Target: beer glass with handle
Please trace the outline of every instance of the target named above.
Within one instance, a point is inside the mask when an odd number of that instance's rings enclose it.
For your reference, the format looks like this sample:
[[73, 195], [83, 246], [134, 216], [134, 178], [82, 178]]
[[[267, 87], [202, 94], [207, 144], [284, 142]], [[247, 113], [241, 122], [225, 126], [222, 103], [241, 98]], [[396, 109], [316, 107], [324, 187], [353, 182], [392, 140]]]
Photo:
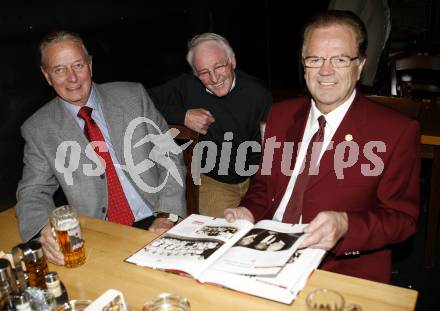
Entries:
[[71, 268], [81, 266], [85, 261], [85, 249], [84, 245], [85, 243], [80, 225], [79, 217], [75, 209], [69, 205], [64, 205], [53, 210], [49, 217], [51, 226], [60, 248], [64, 256], [65, 266]]

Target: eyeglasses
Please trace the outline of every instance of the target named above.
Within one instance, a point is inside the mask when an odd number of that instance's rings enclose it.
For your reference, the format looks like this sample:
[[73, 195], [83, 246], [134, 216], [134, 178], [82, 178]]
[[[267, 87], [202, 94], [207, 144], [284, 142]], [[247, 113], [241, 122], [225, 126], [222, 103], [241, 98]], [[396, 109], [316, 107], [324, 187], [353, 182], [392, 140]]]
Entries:
[[210, 73], [212, 72], [218, 75], [220, 74], [224, 74], [226, 72], [227, 68], [230, 63], [229, 59], [226, 63], [219, 64], [215, 66], [212, 70], [206, 69], [201, 70], [196, 72], [197, 76], [201, 79], [205, 79], [209, 77]]
[[359, 56], [353, 57], [342, 55], [338, 56], [334, 56], [327, 58], [316, 56], [312, 56], [304, 57], [303, 59], [303, 63], [305, 67], [310, 68], [318, 68], [322, 67], [325, 61], [329, 60], [332, 67], [335, 68], [345, 68], [350, 66], [351, 62], [357, 59], [359, 59]]

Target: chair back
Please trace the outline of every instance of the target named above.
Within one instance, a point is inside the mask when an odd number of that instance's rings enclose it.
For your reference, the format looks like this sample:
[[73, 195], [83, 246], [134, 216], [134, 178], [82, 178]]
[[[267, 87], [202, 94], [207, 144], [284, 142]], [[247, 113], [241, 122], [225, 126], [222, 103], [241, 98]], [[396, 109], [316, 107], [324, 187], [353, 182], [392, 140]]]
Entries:
[[[378, 96], [372, 95], [365, 98], [388, 107], [401, 113], [415, 120], [418, 120], [422, 133], [438, 132], [439, 109], [437, 104], [430, 104], [424, 101], [414, 98], [407, 98], [383, 96]], [[433, 149], [422, 144], [421, 153], [421, 158], [433, 159], [434, 155]]]
[[416, 99], [390, 96], [384, 96], [370, 95], [365, 97], [368, 99], [397, 111], [407, 116], [412, 119], [418, 120], [421, 114], [422, 108], [423, 106], [421, 101]]
[[440, 55], [421, 55], [417, 56], [409, 56], [395, 59], [391, 67], [391, 95], [398, 96], [402, 96], [403, 85], [402, 80], [404, 74], [407, 74], [406, 80], [410, 80], [410, 90], [415, 94], [419, 93], [423, 95], [434, 96], [440, 96]]
[[187, 168], [186, 185], [187, 215], [200, 213], [198, 209], [199, 201], [199, 186], [194, 184], [191, 172], [191, 163], [193, 156], [193, 151], [198, 141], [199, 134], [183, 125], [175, 124], [168, 124], [169, 128], [174, 128], [179, 130], [179, 134], [175, 138], [176, 142], [181, 145], [189, 141], [192, 141], [190, 145], [183, 151], [184, 162]]

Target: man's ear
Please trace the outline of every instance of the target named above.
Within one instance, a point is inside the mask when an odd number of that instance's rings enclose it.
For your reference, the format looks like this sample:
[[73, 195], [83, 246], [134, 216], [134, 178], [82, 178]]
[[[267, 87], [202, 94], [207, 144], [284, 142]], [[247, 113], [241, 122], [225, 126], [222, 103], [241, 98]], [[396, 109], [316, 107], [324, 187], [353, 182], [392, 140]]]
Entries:
[[364, 67], [367, 61], [366, 57], [365, 59], [364, 57], [363, 59], [358, 66], [359, 68], [358, 75], [357, 79], [359, 80], [362, 74], [363, 70]]
[[231, 63], [233, 67], [234, 70], [236, 67], [236, 62], [235, 55], [234, 53], [231, 57]]
[[51, 87], [52, 85], [52, 84], [49, 74], [43, 66], [40, 66], [40, 68], [47, 82]]
[[90, 54], [89, 59], [89, 66], [91, 78], [93, 76], [92, 63], [92, 57]]

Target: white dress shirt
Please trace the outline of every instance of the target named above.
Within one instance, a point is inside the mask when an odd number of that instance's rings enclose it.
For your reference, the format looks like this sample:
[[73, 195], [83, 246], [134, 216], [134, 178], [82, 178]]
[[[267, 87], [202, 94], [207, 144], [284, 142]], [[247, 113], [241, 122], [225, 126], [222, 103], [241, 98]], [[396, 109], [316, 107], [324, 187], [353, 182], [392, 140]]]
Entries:
[[[308, 146], [311, 139], [315, 133], [319, 128], [318, 119], [322, 114], [317, 108], [313, 99], [307, 122], [304, 132], [302, 141], [300, 145], [294, 168], [287, 187], [283, 197], [272, 219], [274, 220], [282, 222], [283, 216], [291, 195], [298, 175], [305, 157]], [[318, 160], [319, 161], [327, 148], [333, 136], [351, 105], [356, 95], [356, 90], [354, 90], [351, 96], [341, 105], [324, 116], [326, 120], [325, 130], [323, 144]], [[302, 221], [302, 215], [300, 218], [300, 224]]]

